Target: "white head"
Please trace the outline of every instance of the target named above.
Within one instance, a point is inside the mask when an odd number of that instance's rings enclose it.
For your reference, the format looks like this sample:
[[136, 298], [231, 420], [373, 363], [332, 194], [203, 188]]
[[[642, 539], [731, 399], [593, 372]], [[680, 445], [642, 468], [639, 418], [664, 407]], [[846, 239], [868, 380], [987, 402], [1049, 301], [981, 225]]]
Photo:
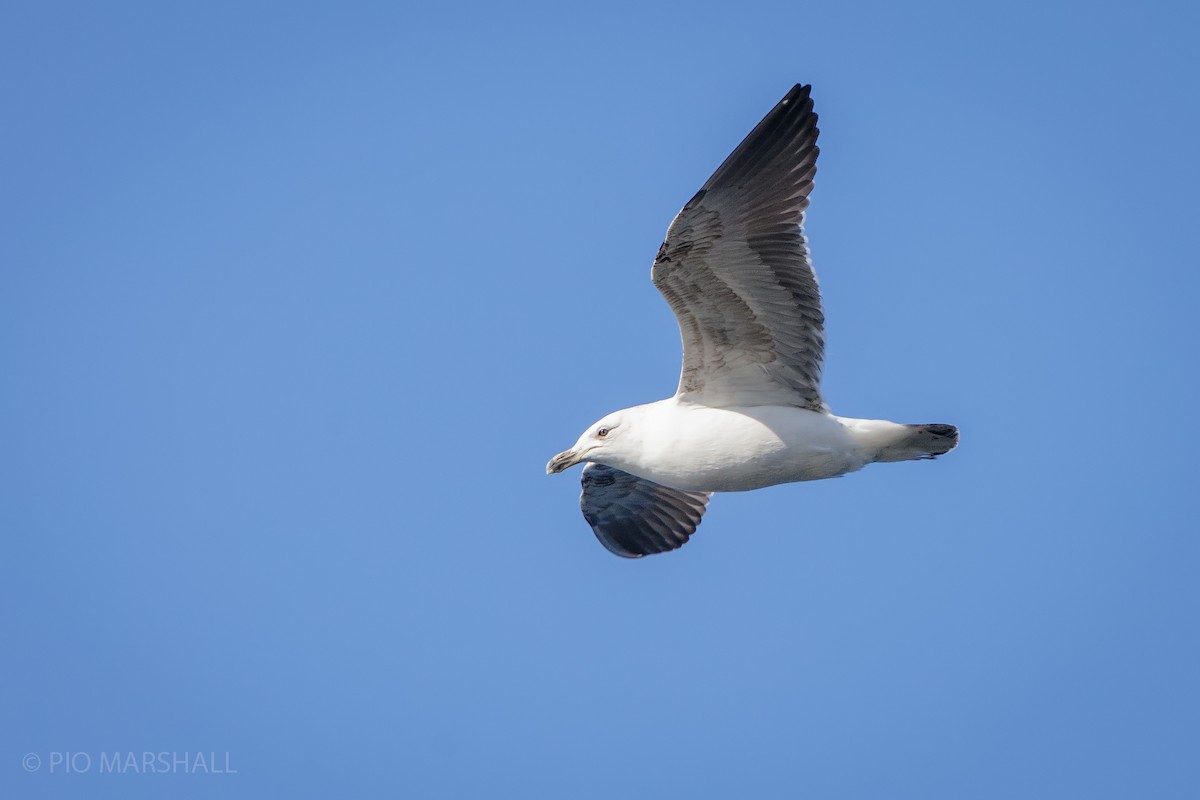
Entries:
[[634, 419], [638, 416], [636, 407], [609, 414], [590, 426], [579, 438], [572, 448], [557, 455], [547, 464], [547, 474], [555, 474], [584, 461], [600, 463], [619, 468], [625, 451], [636, 435], [631, 432]]

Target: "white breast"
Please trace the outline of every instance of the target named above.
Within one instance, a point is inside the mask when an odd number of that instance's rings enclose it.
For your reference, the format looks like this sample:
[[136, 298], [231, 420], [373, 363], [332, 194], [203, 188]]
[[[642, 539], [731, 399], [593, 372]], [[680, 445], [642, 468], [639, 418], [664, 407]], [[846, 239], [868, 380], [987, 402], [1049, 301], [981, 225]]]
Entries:
[[673, 488], [691, 491], [744, 491], [787, 482], [829, 478], [862, 468], [869, 459], [844, 425], [831, 415], [787, 406], [768, 406], [717, 408], [679, 402], [673, 398], [644, 406], [645, 414], [638, 422], [642, 441], [636, 463], [616, 465], [634, 474]]

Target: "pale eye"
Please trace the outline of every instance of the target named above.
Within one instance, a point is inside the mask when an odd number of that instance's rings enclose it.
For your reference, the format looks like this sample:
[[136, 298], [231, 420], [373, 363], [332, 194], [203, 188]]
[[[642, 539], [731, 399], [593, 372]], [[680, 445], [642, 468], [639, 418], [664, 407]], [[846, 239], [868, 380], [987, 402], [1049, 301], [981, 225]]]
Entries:
[[609, 428], [602, 427], [597, 430], [596, 434], [598, 438], [603, 438], [607, 436], [609, 432]]

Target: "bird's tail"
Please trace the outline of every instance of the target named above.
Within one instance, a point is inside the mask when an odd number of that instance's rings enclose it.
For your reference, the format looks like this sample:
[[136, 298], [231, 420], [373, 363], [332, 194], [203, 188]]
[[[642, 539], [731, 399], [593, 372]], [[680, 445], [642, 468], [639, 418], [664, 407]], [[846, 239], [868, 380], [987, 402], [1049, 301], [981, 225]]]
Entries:
[[959, 436], [957, 427], [947, 424], [909, 424], [896, 426], [880, 444], [875, 460], [881, 462], [888, 462], [921, 459], [931, 459], [948, 452], [957, 446]]

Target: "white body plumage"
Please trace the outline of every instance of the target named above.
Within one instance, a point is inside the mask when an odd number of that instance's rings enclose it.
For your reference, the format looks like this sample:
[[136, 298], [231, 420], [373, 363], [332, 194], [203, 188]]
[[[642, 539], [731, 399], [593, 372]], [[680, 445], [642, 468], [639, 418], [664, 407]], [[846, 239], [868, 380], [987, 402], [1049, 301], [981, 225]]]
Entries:
[[[790, 406], [712, 407], [672, 398], [629, 408], [605, 418], [594, 429], [608, 428], [603, 447], [594, 455], [599, 461], [637, 476], [676, 489], [697, 492], [747, 491], [781, 483], [831, 478], [857, 470], [878, 459], [882, 450], [911, 436], [911, 427], [887, 421], [840, 418], [829, 414]], [[595, 430], [589, 430], [576, 446], [587, 448], [589, 436], [595, 444]]]

